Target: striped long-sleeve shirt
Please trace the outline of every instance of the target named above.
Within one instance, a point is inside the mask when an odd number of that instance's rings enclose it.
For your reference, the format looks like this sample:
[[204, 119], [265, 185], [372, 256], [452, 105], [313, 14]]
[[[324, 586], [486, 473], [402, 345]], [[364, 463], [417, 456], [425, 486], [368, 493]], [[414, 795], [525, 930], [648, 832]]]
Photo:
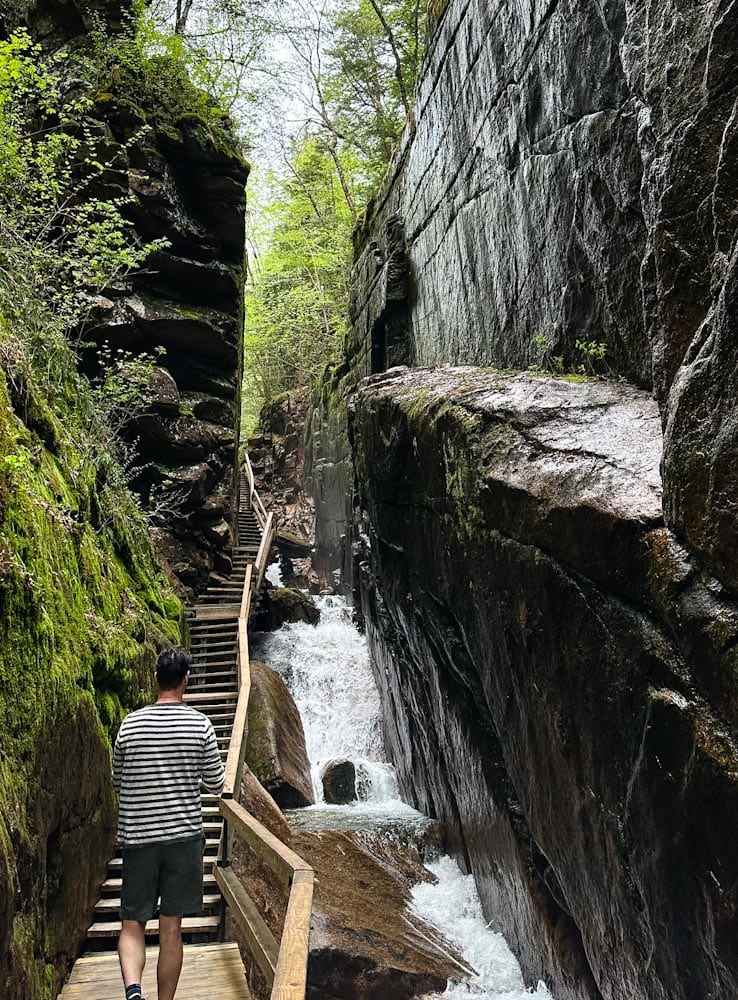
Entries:
[[192, 839], [202, 835], [202, 823], [200, 781], [206, 791], [217, 794], [223, 788], [224, 772], [213, 727], [209, 719], [191, 707], [181, 703], [165, 702], [145, 707], [129, 714], [120, 727], [113, 754], [113, 784], [119, 795], [118, 844], [127, 847], [151, 843]]

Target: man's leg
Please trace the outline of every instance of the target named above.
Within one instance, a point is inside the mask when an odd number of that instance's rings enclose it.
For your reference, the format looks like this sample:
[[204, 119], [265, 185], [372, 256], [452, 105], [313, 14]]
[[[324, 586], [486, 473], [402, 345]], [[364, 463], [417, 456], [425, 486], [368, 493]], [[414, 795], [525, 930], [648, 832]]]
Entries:
[[158, 1000], [174, 1000], [182, 966], [183, 952], [181, 932], [181, 916], [159, 916], [159, 944], [160, 948], [157, 968]]
[[118, 945], [118, 954], [125, 988], [135, 984], [140, 984], [146, 960], [145, 941], [145, 923], [133, 920], [123, 919]]

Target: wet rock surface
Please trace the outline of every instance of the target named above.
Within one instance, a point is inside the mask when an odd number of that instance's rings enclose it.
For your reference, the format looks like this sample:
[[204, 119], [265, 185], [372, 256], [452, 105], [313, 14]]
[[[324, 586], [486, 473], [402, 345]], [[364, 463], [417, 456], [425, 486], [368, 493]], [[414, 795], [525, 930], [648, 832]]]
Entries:
[[[315, 869], [316, 881], [311, 928], [307, 995], [315, 1000], [378, 1000], [385, 997], [401, 1000], [445, 989], [448, 978], [464, 982], [469, 972], [450, 944], [434, 929], [413, 914], [409, 907], [411, 886], [434, 878], [422, 864], [420, 849], [435, 850], [435, 832], [420, 830], [413, 835], [389, 837], [385, 831], [345, 831], [305, 828], [302, 824], [308, 814], [298, 810], [291, 815], [292, 828], [254, 774], [247, 767], [243, 779], [241, 801], [245, 808]], [[286, 911], [287, 889], [266, 866], [236, 838], [232, 866], [274, 935], [279, 941]], [[240, 943], [252, 992], [260, 1000], [268, 1000], [271, 990], [253, 961], [235, 923], [230, 921], [229, 931]], [[319, 824], [321, 814], [309, 811]]]
[[404, 1000], [429, 992], [444, 991], [449, 978], [464, 982], [470, 972], [455, 951], [436, 930], [416, 916], [409, 908], [410, 890], [415, 883], [433, 878], [422, 865], [416, 849], [364, 834], [333, 832], [314, 833], [298, 832], [293, 834], [293, 848], [314, 868], [317, 878], [311, 927], [307, 998], [311, 1000], [377, 1000], [388, 997]]
[[281, 676], [262, 662], [255, 660], [251, 662], [251, 691], [248, 714], [248, 737], [245, 758], [252, 772], [281, 808], [291, 808], [307, 806], [314, 803], [310, 766], [306, 750], [302, 722], [293, 700]]
[[271, 588], [267, 587], [261, 595], [259, 606], [255, 614], [254, 621], [255, 628], [260, 631], [273, 631], [290, 622], [304, 622], [315, 625], [320, 620], [320, 610], [306, 594], [298, 590], [282, 587]]
[[306, 432], [305, 484], [315, 503], [315, 552], [311, 561], [322, 587], [334, 587], [344, 593], [350, 592], [353, 562], [349, 526], [352, 518], [354, 473], [350, 446], [347, 434], [347, 398], [358, 377], [346, 366], [330, 373], [321, 387], [321, 391], [310, 410]]
[[321, 778], [325, 802], [332, 804], [348, 804], [357, 800], [356, 769], [352, 761], [346, 759], [328, 760], [323, 769]]
[[[693, 4], [684, 0], [582, 4], [567, 0], [519, 5], [453, 0], [436, 8], [432, 21], [438, 25], [430, 44], [415, 106], [415, 128], [408, 131], [386, 184], [356, 241], [360, 254], [353, 282], [349, 360], [355, 379], [400, 364], [475, 364], [519, 368], [536, 365], [575, 371], [592, 366], [655, 390], [666, 432], [664, 462], [666, 521], [733, 591], [738, 587], [738, 475], [738, 425], [735, 419], [738, 200], [735, 103], [738, 92], [738, 9], [734, 3]], [[325, 509], [325, 544], [334, 568], [340, 565], [341, 516], [351, 479], [317, 502]], [[330, 469], [339, 470], [345, 440], [322, 448]], [[604, 359], [592, 361], [591, 346], [603, 345]]]
[[736, 607], [729, 594], [663, 524], [658, 469], [661, 439], [658, 411], [648, 395], [626, 386], [465, 369], [391, 372], [364, 382], [357, 396], [351, 424], [362, 513], [357, 533], [362, 608], [383, 701], [387, 741], [405, 796], [445, 826], [449, 847], [474, 873], [487, 917], [509, 940], [530, 983], [544, 977], [558, 1000], [675, 1000], [738, 995], [735, 827], [738, 816]]
[[315, 512], [313, 499], [305, 485], [305, 465], [306, 461], [305, 432], [310, 406], [309, 394], [306, 389], [299, 389], [284, 394], [266, 404], [261, 411], [259, 425], [248, 441], [248, 450], [258, 490], [267, 508], [279, 512], [279, 529], [275, 542], [279, 555], [281, 575], [284, 582], [289, 585], [319, 590], [321, 582], [312, 565], [315, 530]]

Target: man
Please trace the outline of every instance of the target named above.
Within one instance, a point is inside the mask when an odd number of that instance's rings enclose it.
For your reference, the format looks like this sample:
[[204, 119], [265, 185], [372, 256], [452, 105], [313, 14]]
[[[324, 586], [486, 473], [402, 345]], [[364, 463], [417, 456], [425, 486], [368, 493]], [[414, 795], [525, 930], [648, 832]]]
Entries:
[[128, 715], [120, 727], [113, 754], [113, 784], [120, 797], [118, 841], [122, 851], [123, 865], [121, 904], [121, 928], [118, 951], [127, 1000], [142, 1000], [141, 982], [145, 961], [145, 923], [154, 916], [160, 896], [159, 917], [158, 1000], [173, 1000], [182, 967], [181, 917], [203, 910], [203, 837], [200, 783], [209, 792], [219, 794], [224, 784], [224, 771], [213, 726], [207, 717], [182, 702], [192, 660], [184, 648], [166, 648], [158, 658], [156, 670], [158, 701]]

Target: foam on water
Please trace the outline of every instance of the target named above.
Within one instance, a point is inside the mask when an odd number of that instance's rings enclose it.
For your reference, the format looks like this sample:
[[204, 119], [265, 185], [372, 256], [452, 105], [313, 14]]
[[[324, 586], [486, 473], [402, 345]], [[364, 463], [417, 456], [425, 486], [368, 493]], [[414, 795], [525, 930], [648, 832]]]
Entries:
[[[354, 626], [344, 601], [333, 596], [316, 600], [322, 616], [318, 626], [299, 623], [284, 626], [277, 632], [254, 637], [252, 652], [282, 674], [298, 707], [303, 723], [316, 794], [316, 806], [291, 812], [291, 823], [305, 829], [373, 830], [405, 842], [419, 841], [430, 821], [400, 799], [394, 768], [387, 763], [383, 748], [380, 699], [370, 666], [366, 642]], [[413, 904], [419, 914], [451, 940], [478, 974], [472, 984], [450, 984], [442, 997], [462, 1000], [528, 1000], [532, 996], [550, 1000], [551, 995], [541, 982], [536, 989], [526, 990], [517, 961], [501, 935], [487, 928], [472, 875], [464, 876], [453, 859], [446, 857], [426, 866], [438, 877], [437, 885], [419, 884], [413, 891]], [[346, 757], [355, 763], [360, 801], [350, 805], [326, 805], [323, 799], [321, 775], [326, 761]]]
[[442, 996], [454, 1000], [530, 1000], [531, 996], [550, 999], [551, 995], [543, 983], [539, 983], [537, 988], [526, 989], [518, 963], [502, 935], [489, 928], [484, 919], [473, 876], [463, 874], [455, 861], [446, 855], [434, 863], [427, 863], [426, 867], [438, 878], [437, 884], [421, 883], [412, 890], [413, 907], [420, 916], [440, 929], [449, 940], [457, 946], [467, 963], [476, 970], [477, 976], [470, 984], [450, 984]]
[[285, 626], [276, 632], [254, 637], [253, 654], [255, 658], [262, 657], [284, 677], [301, 715], [317, 800], [322, 801], [321, 771], [327, 761], [337, 758], [350, 758], [358, 766], [385, 762], [379, 696], [370, 668], [366, 641], [352, 624], [344, 601], [334, 597], [325, 597], [315, 600], [321, 612], [321, 621], [315, 626], [300, 622]]

